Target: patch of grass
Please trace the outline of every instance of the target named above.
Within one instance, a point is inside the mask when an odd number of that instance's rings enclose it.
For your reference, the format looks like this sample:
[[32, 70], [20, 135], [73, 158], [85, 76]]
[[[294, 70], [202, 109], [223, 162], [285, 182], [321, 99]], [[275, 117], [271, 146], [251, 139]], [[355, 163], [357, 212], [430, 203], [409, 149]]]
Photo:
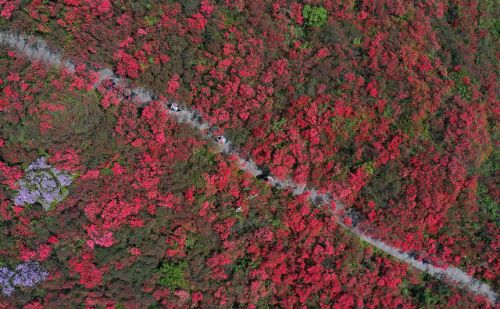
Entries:
[[187, 263], [183, 261], [183, 262], [172, 263], [166, 262], [163, 263], [160, 269], [161, 276], [159, 280], [159, 284], [166, 287], [173, 289], [181, 288], [182, 289], [189, 289], [189, 284], [185, 278], [184, 273], [187, 267]]

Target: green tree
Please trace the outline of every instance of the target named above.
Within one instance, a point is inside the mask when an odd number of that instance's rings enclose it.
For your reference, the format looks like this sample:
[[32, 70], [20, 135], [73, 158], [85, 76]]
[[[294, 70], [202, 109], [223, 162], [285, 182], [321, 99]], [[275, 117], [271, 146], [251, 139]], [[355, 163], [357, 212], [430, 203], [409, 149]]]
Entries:
[[327, 11], [321, 6], [312, 6], [307, 4], [303, 8], [302, 14], [306, 22], [306, 25], [310, 26], [319, 27], [323, 26], [326, 23], [327, 19]]

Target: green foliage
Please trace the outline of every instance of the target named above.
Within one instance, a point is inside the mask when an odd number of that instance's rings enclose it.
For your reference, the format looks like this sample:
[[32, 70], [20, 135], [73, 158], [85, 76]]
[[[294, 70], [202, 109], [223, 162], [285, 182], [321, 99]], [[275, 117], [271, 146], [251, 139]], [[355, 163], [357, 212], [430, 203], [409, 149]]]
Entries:
[[[47, 155], [46, 149], [63, 149], [72, 148], [81, 150], [80, 154], [82, 161], [88, 162], [87, 168], [95, 168], [108, 159], [111, 153], [116, 153], [118, 146], [113, 136], [116, 118], [111, 113], [111, 109], [105, 110], [100, 106], [98, 93], [94, 91], [87, 92], [71, 90], [56, 100], [52, 99], [46, 92], [37, 93], [36, 102], [50, 101], [56, 104], [64, 104], [64, 111], [46, 112], [51, 120], [52, 129], [48, 129], [50, 134], [41, 134], [39, 127], [40, 115], [27, 116], [17, 123], [6, 121], [0, 123], [0, 130], [2, 138], [6, 139], [8, 145], [19, 145], [21, 149], [28, 151], [36, 151], [41, 155]], [[50, 86], [46, 86], [44, 91], [52, 88]], [[33, 104], [27, 108], [34, 108]]]
[[[12, 225], [13, 224], [7, 221], [3, 221], [3, 218], [0, 217], [0, 250], [6, 252], [12, 250], [16, 247], [15, 240], [12, 236], [7, 233], [7, 232]], [[3, 265], [4, 261], [0, 261], [0, 266]], [[4, 255], [2, 258], [6, 258]]]
[[207, 58], [203, 57], [199, 57], [192, 60], [192, 66], [199, 66], [197, 65], [204, 66], [209, 65], [209, 60]]
[[30, 227], [34, 234], [35, 232], [37, 236], [38, 237], [36, 238], [40, 240], [40, 242], [45, 242], [51, 234], [56, 234], [60, 226], [57, 219], [51, 216], [44, 216], [37, 220], [35, 220], [30, 223]]
[[401, 193], [404, 182], [399, 175], [398, 171], [398, 167], [395, 163], [389, 162], [389, 163], [378, 169], [374, 174], [370, 181], [362, 190], [363, 194], [367, 194], [369, 198], [374, 200], [381, 208], [386, 208], [389, 200], [393, 199], [397, 199]]
[[488, 29], [493, 37], [497, 39], [500, 32], [500, 20], [494, 16], [497, 11], [498, 1], [496, 0], [483, 0], [478, 3], [478, 11], [480, 11], [479, 25], [481, 28]]
[[361, 11], [362, 1], [363, 0], [354, 0], [352, 6], [354, 12], [359, 12]]
[[432, 139], [432, 138], [429, 127], [429, 123], [427, 122], [423, 122], [422, 126], [423, 126], [422, 132], [420, 136], [422, 140], [426, 140], [427, 141]]
[[362, 121], [356, 118], [352, 119], [348, 118], [345, 118], [345, 128], [347, 132], [348, 132], [350, 137], [354, 136], [356, 128], [358, 127], [358, 124]]
[[[264, 297], [259, 297], [257, 303], [256, 302], [256, 307], [260, 309], [267, 309], [276, 308], [275, 304], [273, 307], [272, 303], [273, 305], [272, 297], [269, 295], [268, 295]], [[265, 281], [265, 282], [266, 287], [267, 286], [269, 285], [268, 280]]]
[[434, 308], [441, 305], [446, 305], [447, 303], [446, 299], [451, 296], [451, 292], [447, 286], [439, 283], [436, 279], [432, 278], [428, 273], [422, 273], [421, 275], [423, 283], [415, 285], [411, 285], [404, 281], [401, 285], [402, 295], [409, 296], [417, 302], [419, 308]]
[[185, 278], [184, 273], [187, 267], [187, 263], [183, 261], [183, 262], [172, 263], [166, 262], [163, 263], [160, 270], [161, 276], [159, 280], [159, 284], [166, 287], [173, 289], [181, 288], [182, 289], [189, 289], [189, 284]]
[[281, 130], [284, 124], [286, 124], [287, 120], [283, 117], [278, 120], [273, 122], [272, 124], [272, 128], [275, 133]]
[[169, 226], [169, 211], [164, 209], [159, 209], [157, 213], [159, 219], [149, 221], [144, 227], [130, 229], [130, 228], [123, 227], [113, 233], [116, 242], [109, 248], [97, 246], [94, 250], [98, 267], [111, 264], [114, 260], [125, 260], [131, 256], [128, 249], [132, 247], [139, 249], [145, 253], [137, 256], [137, 260], [131, 265], [120, 269], [112, 269], [104, 275], [105, 282], [110, 284], [114, 282], [119, 281], [124, 283], [133, 290], [137, 297], [144, 297], [141, 293], [141, 285], [157, 273], [157, 268], [162, 259], [167, 246], [165, 242], [160, 240], [158, 233], [159, 226]]
[[[126, 303], [132, 300], [141, 299], [142, 307], [146, 308], [155, 301], [151, 294], [144, 292], [143, 287], [145, 281], [156, 280], [160, 277], [159, 266], [163, 260], [165, 251], [168, 247], [164, 240], [159, 234], [159, 229], [170, 226], [170, 217], [172, 214], [169, 209], [159, 208], [156, 214], [155, 220], [150, 220], [142, 227], [131, 228], [123, 226], [119, 229], [113, 232], [115, 243], [110, 247], [95, 246], [94, 250], [96, 267], [100, 268], [106, 265], [110, 267], [103, 276], [103, 283], [106, 287], [110, 297], [117, 302]], [[129, 248], [139, 248], [143, 253], [135, 257], [133, 263], [129, 264], [125, 267], [119, 268], [113, 266], [113, 261], [130, 261], [131, 255]], [[71, 244], [62, 248], [58, 248], [56, 253], [65, 261], [73, 254], [82, 248], [76, 249]], [[82, 246], [85, 242], [86, 238], [82, 240]]]
[[192, 159], [193, 163], [195, 163], [200, 164], [205, 167], [215, 166], [216, 162], [216, 155], [206, 147], [204, 147], [199, 150], [195, 151], [190, 159], [190, 162]]
[[392, 130], [396, 131], [394, 132], [401, 131], [405, 134], [406, 134], [412, 138], [415, 136], [415, 132], [414, 128], [415, 126], [414, 122], [411, 117], [411, 113], [405, 113], [399, 117], [398, 121], [390, 125]]
[[320, 27], [326, 24], [328, 12], [321, 6], [312, 6], [308, 4], [307, 4], [303, 7], [302, 14], [305, 20], [306, 26]]
[[148, 26], [153, 26], [157, 24], [159, 20], [157, 17], [153, 16], [145, 16], [144, 19], [144, 23]]
[[199, 9], [200, 5], [200, 1], [198, 0], [184, 0], [179, 2], [182, 4], [183, 13], [187, 15], [191, 15], [197, 13]]
[[248, 217], [242, 220], [237, 221], [233, 226], [231, 230], [232, 233], [240, 235], [246, 234], [259, 229], [267, 225], [260, 217], [259, 219], [259, 214], [255, 211], [254, 210], [250, 210]]
[[[470, 170], [470, 174], [475, 174], [479, 176], [477, 190], [477, 201], [482, 212], [485, 217], [485, 219], [496, 224], [497, 228], [500, 227], [499, 210], [498, 199], [497, 201], [492, 193], [491, 193], [489, 188], [494, 188], [497, 181], [497, 173], [500, 168], [500, 154], [497, 150], [497, 147], [493, 146], [493, 150], [489, 154], [485, 154], [486, 158], [478, 168], [474, 168]], [[494, 132], [492, 132], [492, 140], [498, 140]]]
[[285, 147], [285, 145], [286, 147], [288, 143], [284, 142], [286, 141], [282, 141], [272, 147], [275, 149], [281, 149]]
[[298, 26], [292, 26], [292, 31], [295, 37], [295, 38], [300, 40], [304, 38], [305, 34], [305, 32], [303, 28]]
[[144, 14], [152, 9], [154, 1], [150, 0], [137, 1], [133, 1], [127, 0], [126, 2], [125, 0], [126, 7], [121, 7], [122, 10], [126, 10], [127, 8], [133, 12], [139, 15], [140, 15]]
[[500, 227], [500, 221], [498, 217], [499, 213], [499, 206], [498, 202], [494, 200], [494, 199], [488, 192], [487, 188], [480, 183], [477, 190], [478, 202], [482, 210], [486, 212], [489, 220], [490, 220], [496, 224], [497, 228]]
[[484, 28], [488, 29], [493, 37], [497, 40], [500, 33], [500, 19], [496, 18], [486, 18], [483, 20], [482, 18], [480, 22]]
[[[349, 138], [349, 140], [356, 135], [357, 130], [366, 117], [365, 115], [358, 115], [355, 117], [344, 117], [336, 116], [331, 118], [332, 128], [336, 131], [344, 133], [344, 131]], [[339, 136], [339, 140], [342, 138]]]
[[452, 24], [460, 15], [460, 11], [461, 7], [457, 4], [453, 2], [451, 2], [445, 15], [446, 21], [450, 24]]
[[497, 172], [500, 167], [498, 162], [500, 162], [499, 157], [498, 151], [494, 150], [486, 159], [481, 165], [477, 171], [480, 176], [478, 185], [477, 190], [477, 200], [481, 209], [484, 213], [488, 220], [494, 222], [498, 228], [500, 225], [500, 223], [498, 216], [499, 208], [498, 203], [493, 196], [489, 193], [488, 187], [493, 187], [496, 179], [495, 176]]
[[242, 276], [243, 278], [246, 277], [251, 269], [257, 269], [261, 262], [260, 258], [257, 260], [253, 261], [251, 257], [245, 256], [242, 257], [238, 258], [232, 266], [233, 266], [230, 277], [233, 278], [237, 276]]
[[216, 162], [215, 154], [209, 150], [207, 146], [201, 148], [194, 151], [189, 159], [185, 161], [178, 161], [173, 167], [173, 173], [166, 173], [161, 176], [160, 181], [160, 189], [165, 192], [181, 192], [192, 186], [199, 188], [203, 188], [205, 185], [204, 173], [209, 173], [214, 170]]
[[186, 237], [185, 246], [187, 250], [193, 249], [196, 243], [196, 238], [191, 235], [189, 235]]
[[285, 224], [278, 218], [273, 218], [271, 221], [271, 225], [272, 225], [274, 229], [278, 230], [279, 229], [283, 229], [285, 228]]
[[249, 130], [245, 130], [229, 128], [225, 130], [225, 135], [234, 143], [237, 147], [241, 147], [246, 144], [246, 142], [250, 134]]
[[[499, 152], [495, 149], [485, 160], [481, 165], [477, 171], [481, 176], [489, 177], [493, 177], [497, 172], [500, 168], [500, 152]], [[497, 138], [492, 138], [495, 139]]]
[[224, 15], [224, 26], [227, 27], [236, 26], [234, 25], [242, 24], [242, 16], [237, 11], [228, 9], [223, 9], [222, 11]]
[[201, 290], [209, 288], [210, 283], [204, 280], [211, 277], [211, 270], [206, 264], [207, 259], [215, 252], [217, 251], [220, 246], [220, 238], [214, 233], [208, 231], [208, 228], [207, 231], [201, 231], [201, 233], [195, 233], [187, 235], [185, 251], [188, 253], [185, 262], [189, 265], [189, 269], [184, 269], [183, 278], [193, 284], [192, 289]]
[[369, 175], [373, 175], [374, 174], [376, 170], [374, 166], [374, 162], [372, 161], [368, 161], [366, 162], [365, 162], [361, 165], [364, 169]]
[[112, 171], [111, 168], [104, 168], [100, 170], [101, 174], [109, 176], [110, 175], [112, 175]]

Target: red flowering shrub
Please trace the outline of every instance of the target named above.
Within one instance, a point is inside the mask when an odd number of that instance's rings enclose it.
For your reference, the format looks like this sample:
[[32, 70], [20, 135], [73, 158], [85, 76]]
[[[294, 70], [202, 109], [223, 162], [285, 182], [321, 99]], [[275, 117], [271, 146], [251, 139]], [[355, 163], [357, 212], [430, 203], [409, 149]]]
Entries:
[[102, 284], [102, 276], [105, 270], [106, 269], [99, 269], [91, 262], [93, 257], [88, 253], [82, 256], [81, 260], [77, 259], [71, 260], [69, 262], [69, 266], [72, 267], [72, 270], [80, 275], [79, 283], [86, 287], [88, 289], [93, 288], [97, 286]]

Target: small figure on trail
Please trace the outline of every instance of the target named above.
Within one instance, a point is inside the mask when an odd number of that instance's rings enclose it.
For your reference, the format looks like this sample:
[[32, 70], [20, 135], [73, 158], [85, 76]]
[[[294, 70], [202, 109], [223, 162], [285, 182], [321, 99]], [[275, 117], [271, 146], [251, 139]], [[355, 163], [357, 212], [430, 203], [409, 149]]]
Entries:
[[188, 110], [190, 111], [192, 116], [191, 117], [192, 120], [198, 123], [202, 123], [203, 121], [201, 114], [195, 110]]
[[227, 142], [226, 138], [223, 136], [216, 136], [215, 139], [216, 142], [220, 144], [226, 144]]
[[325, 204], [326, 197], [325, 197], [321, 195], [318, 195], [314, 198], [313, 203], [316, 206], [320, 206], [324, 204]]
[[167, 105], [169, 109], [170, 110], [176, 112], [182, 111], [181, 110], [177, 104], [175, 103], [170, 103], [168, 104]]
[[413, 259], [418, 259], [419, 255], [417, 251], [413, 250], [412, 250], [408, 252], [408, 256]]
[[132, 89], [128, 87], [124, 89], [123, 94], [125, 98], [126, 99], [130, 99], [135, 96], [135, 94], [132, 90]]
[[273, 182], [273, 179], [271, 175], [267, 174], [259, 174], [261, 175], [256, 175], [257, 179], [268, 182]]
[[362, 214], [358, 211], [352, 208], [350, 208], [346, 210], [345, 215], [347, 218], [351, 219], [351, 221], [352, 227], [356, 228], [360, 222], [361, 223], [363, 221]]

